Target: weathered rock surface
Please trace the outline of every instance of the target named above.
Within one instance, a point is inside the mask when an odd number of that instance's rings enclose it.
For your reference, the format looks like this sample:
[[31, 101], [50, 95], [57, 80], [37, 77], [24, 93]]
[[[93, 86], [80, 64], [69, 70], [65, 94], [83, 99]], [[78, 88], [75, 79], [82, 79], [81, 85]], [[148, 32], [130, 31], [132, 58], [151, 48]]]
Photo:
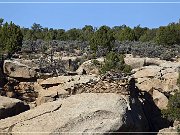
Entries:
[[[33, 132], [37, 134], [37, 132], [46, 132], [46, 134], [57, 134], [57, 132], [73, 132], [79, 132], [80, 134], [94, 132], [102, 132], [98, 134], [104, 134], [108, 132], [125, 132], [132, 131], [130, 132], [141, 131], [148, 131], [148, 127], [146, 119], [142, 116], [140, 112], [132, 110], [128, 110], [127, 103], [124, 98], [119, 95], [111, 93], [105, 93], [101, 94], [93, 93], [86, 93], [88, 94], [82, 93], [84, 94], [77, 94], [65, 99], [47, 103], [14, 117], [8, 118], [0, 121], [0, 131], [8, 133], [12, 132], [13, 135], [17, 132]], [[136, 114], [140, 117], [135, 117]]]
[[179, 76], [179, 70], [180, 64], [173, 62], [168, 62], [164, 63], [158, 63], [160, 64], [159, 66], [155, 65], [145, 66], [140, 68], [134, 69], [133, 70], [133, 77], [136, 78], [136, 86], [142, 91], [146, 91], [150, 93], [155, 103], [159, 108], [160, 109], [166, 109], [166, 107], [168, 103], [168, 98], [163, 94], [171, 94], [175, 91], [179, 89], [177, 85], [177, 80]]
[[127, 76], [126, 77], [119, 73], [108, 72], [97, 81], [94, 83], [89, 83], [82, 85], [76, 85], [73, 90], [72, 88], [73, 93], [79, 94], [80, 93], [116, 93], [124, 95], [128, 95], [130, 94], [130, 90], [129, 88], [131, 84], [130, 83], [131, 77]]
[[4, 63], [3, 67], [4, 73], [10, 77], [17, 78], [27, 78], [25, 79], [31, 78], [35, 78], [37, 74], [35, 70], [32, 68], [31, 68], [28, 66], [17, 61], [9, 60], [5, 60]]
[[126, 55], [125, 59], [124, 57], [124, 62], [128, 65], [129, 65], [133, 68], [138, 68], [143, 67], [145, 62], [145, 58], [135, 58], [131, 55]]
[[[131, 113], [137, 114], [137, 112], [139, 112], [138, 114], [141, 114], [142, 118], [147, 118], [151, 129], [151, 131], [157, 131], [162, 128], [167, 127], [168, 127], [170, 123], [166, 120], [161, 117], [161, 112], [159, 108], [166, 108], [167, 99], [164, 95], [158, 91], [147, 92], [143, 92], [137, 89], [135, 85], [135, 80], [132, 78], [128, 76], [124, 76], [123, 74], [109, 72], [111, 73], [107, 73], [103, 76], [101, 78], [98, 82], [84, 85], [78, 85], [72, 90], [75, 94], [80, 93], [116, 93], [120, 95], [125, 99], [129, 106], [127, 107], [133, 112]], [[133, 119], [137, 119], [140, 117], [136, 115], [134, 116], [137, 116]], [[137, 123], [139, 122], [137, 121], [136, 121], [137, 125], [142, 125]], [[161, 94], [159, 95], [158, 96], [158, 92]], [[156, 104], [153, 102], [156, 101]], [[145, 113], [145, 117], [144, 115], [143, 113]], [[163, 102], [163, 104], [160, 103]]]
[[0, 119], [2, 119], [16, 115], [18, 115], [18, 114], [23, 112], [29, 109], [29, 106], [27, 105], [23, 102], [17, 99], [10, 98], [6, 97], [0, 96]]
[[175, 135], [179, 135], [178, 127], [179, 128], [180, 128], [180, 124], [177, 125], [172, 127], [166, 128], [160, 130], [157, 135], [170, 135], [168, 134]]
[[128, 53], [124, 59], [125, 63], [128, 65], [129, 65], [134, 69], [136, 68], [140, 68], [144, 66], [155, 65], [159, 65], [166, 62], [165, 60], [161, 60], [158, 58], [147, 58], [149, 57], [143, 58], [137, 57], [133, 57], [133, 55], [129, 54]]
[[90, 60], [86, 61], [81, 65], [80, 66], [76, 71], [77, 73], [81, 75], [84, 74], [99, 74], [99, 72], [98, 65], [94, 65], [93, 61], [95, 60], [96, 61], [100, 63], [103, 63], [104, 62], [104, 58], [97, 58], [99, 59]]
[[57, 100], [59, 98], [64, 98], [68, 96], [69, 94], [69, 92], [61, 88], [63, 87], [60, 86], [56, 86], [50, 87], [50, 88], [45, 90], [45, 89], [42, 88], [39, 84], [35, 84], [35, 88], [37, 89], [38, 87], [38, 96], [36, 100], [36, 105], [41, 105], [42, 103], [51, 102]]
[[7, 80], [8, 80], [7, 84], [3, 87], [3, 92], [4, 94], [2, 95], [12, 98], [16, 98], [21, 100], [27, 102], [27, 103], [32, 102], [36, 100], [38, 94], [34, 89], [34, 82], [19, 82], [18, 80], [11, 78], [8, 77]]
[[53, 101], [59, 98], [63, 98], [68, 96], [74, 94], [72, 88], [73, 90], [75, 86], [79, 84], [82, 85], [84, 85], [90, 83], [95, 82], [99, 80], [99, 78], [93, 75], [77, 75], [73, 76], [61, 76], [45, 79], [47, 80], [41, 80], [37, 83], [34, 85], [34, 89], [39, 93], [38, 97], [36, 101], [37, 105], [39, 105], [46, 102]]
[[171, 92], [178, 89], [177, 83], [178, 75], [179, 77], [178, 68], [180, 67], [165, 67], [162, 65], [158, 66], [146, 66], [138, 69], [134, 69], [133, 72], [136, 72], [132, 75], [137, 79], [137, 85], [139, 88], [140, 89], [144, 91], [148, 91], [152, 89], [152, 88], [157, 89], [159, 89], [164, 92]]
[[152, 96], [154, 101], [158, 108], [162, 109], [160, 110], [167, 109], [168, 102], [168, 98], [162, 93], [157, 90], [153, 90]]
[[91, 81], [93, 81], [98, 80], [97, 76], [93, 75], [76, 75], [74, 76], [61, 76], [49, 78], [45, 80], [40, 82], [40, 85], [44, 86], [49, 85], [54, 85], [61, 84], [65, 83], [72, 82], [76, 84], [76, 83], [80, 83], [85, 84]]

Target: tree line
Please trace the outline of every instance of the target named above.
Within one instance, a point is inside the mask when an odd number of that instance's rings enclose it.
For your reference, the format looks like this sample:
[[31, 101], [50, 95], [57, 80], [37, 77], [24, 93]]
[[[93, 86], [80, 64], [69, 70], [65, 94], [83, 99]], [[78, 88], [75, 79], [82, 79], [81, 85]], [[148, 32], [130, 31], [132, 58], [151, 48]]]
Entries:
[[126, 41], [132, 41], [149, 42], [153, 42], [157, 44], [157, 45], [161, 45], [168, 46], [176, 44], [180, 44], [180, 23], [171, 23], [166, 26], [161, 26], [158, 28], [153, 28], [151, 29], [146, 27], [142, 27], [139, 25], [133, 28], [130, 27], [125, 25], [110, 27], [105, 25], [98, 28], [94, 27], [90, 25], [86, 25], [82, 28], [81, 29], [75, 28], [68, 30], [67, 31], [63, 29], [43, 28], [40, 24], [34, 23], [30, 29], [28, 28], [21, 28], [21, 30], [24, 36], [24, 40], [35, 40], [40, 39], [48, 41], [49, 40], [59, 40], [64, 41], [73, 40], [84, 41], [88, 41], [92, 50], [96, 51], [98, 47], [105, 47], [109, 50], [113, 49], [113, 44], [116, 40], [121, 42]]
[[25, 40], [29, 40], [34, 41], [38, 39], [41, 39], [46, 41], [55, 40], [67, 41], [72, 40], [84, 41], [88, 41], [90, 45], [90, 48], [95, 51], [100, 47], [106, 48], [110, 51], [111, 51], [113, 47], [113, 43], [116, 41], [131, 41], [152, 42], [157, 43], [157, 45], [171, 46], [172, 45], [176, 44], [180, 44], [180, 23], [171, 23], [166, 26], [160, 26], [159, 28], [155, 28], [151, 29], [146, 27], [142, 27], [139, 25], [133, 28], [130, 27], [125, 25], [111, 27], [105, 26], [105, 25], [98, 28], [94, 27], [90, 25], [86, 25], [82, 28], [81, 29], [75, 28], [73, 28], [69, 30], [59, 29], [48, 28], [44, 28], [39, 24], [35, 23], [30, 27], [32, 28], [21, 28], [12, 22], [9, 23], [7, 22], [4, 23], [3, 19], [0, 19], [0, 48], [1, 52], [2, 50], [6, 52], [12, 52], [18, 50], [22, 45], [22, 41]]

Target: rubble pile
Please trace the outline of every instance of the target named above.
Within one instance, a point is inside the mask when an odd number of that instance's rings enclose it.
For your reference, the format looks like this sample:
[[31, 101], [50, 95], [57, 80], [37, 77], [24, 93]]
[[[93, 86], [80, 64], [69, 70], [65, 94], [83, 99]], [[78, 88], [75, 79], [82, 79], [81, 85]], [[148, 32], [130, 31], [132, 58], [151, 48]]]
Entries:
[[101, 76], [100, 80], [96, 82], [93, 82], [93, 81], [86, 84], [77, 84], [73, 87], [74, 88], [69, 90], [71, 90], [71, 94], [90, 93], [116, 93], [124, 95], [128, 95], [130, 92], [129, 90], [131, 77], [125, 75], [125, 74], [113, 72], [107, 72], [105, 75]]

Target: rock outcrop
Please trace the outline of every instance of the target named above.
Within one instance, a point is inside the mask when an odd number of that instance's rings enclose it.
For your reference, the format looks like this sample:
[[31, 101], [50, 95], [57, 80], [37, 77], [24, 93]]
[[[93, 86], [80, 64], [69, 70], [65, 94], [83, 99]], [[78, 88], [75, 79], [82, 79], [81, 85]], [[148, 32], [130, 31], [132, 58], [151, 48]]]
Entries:
[[[158, 96], [158, 91], [155, 91], [151, 94], [145, 91], [144, 92], [138, 89], [135, 85], [135, 80], [131, 77], [123, 74], [117, 73], [109, 72], [102, 76], [100, 80], [94, 83], [92, 83], [84, 85], [76, 85], [73, 90], [72, 88], [73, 93], [77, 94], [80, 93], [116, 93], [124, 97], [125, 98], [127, 103], [129, 103], [129, 108], [132, 112], [133, 113], [137, 114], [137, 112], [143, 116], [147, 118], [151, 131], [157, 131], [162, 128], [170, 126], [170, 122], [162, 118], [160, 109], [162, 108], [166, 108], [167, 98], [163, 94], [159, 95]], [[140, 117], [136, 115], [136, 120]], [[138, 120], [136, 125], [140, 125], [142, 124], [138, 124]], [[160, 103], [164, 102], [163, 103], [163, 104]], [[156, 105], [155, 103], [156, 100]]]
[[5, 74], [10, 77], [15, 78], [23, 78], [27, 79], [32, 78], [36, 78], [37, 74], [35, 70], [32, 68], [26, 65], [14, 60], [15, 61], [11, 60], [5, 60], [4, 62], [3, 69]]
[[168, 102], [168, 98], [162, 93], [157, 90], [153, 90], [152, 93], [153, 100], [159, 109], [164, 110], [162, 109], [167, 109]]
[[[76, 71], [77, 73], [81, 75], [84, 74], [99, 74], [99, 72], [98, 65], [95, 65], [99, 63], [100, 64], [102, 64], [104, 62], [104, 58], [97, 58], [99, 59], [90, 60], [86, 61], [81, 65], [80, 66]], [[93, 62], [94, 60], [95, 62]], [[95, 63], [96, 61], [97, 63]]]
[[[52, 102], [46, 103], [31, 110], [23, 113], [17, 116], [5, 119], [0, 121], [0, 132], [11, 133], [14, 135], [19, 132], [30, 132], [35, 133], [40, 132], [48, 134], [55, 134], [59, 133], [68, 134], [77, 132], [80, 134], [99, 132], [99, 134], [104, 134], [109, 132], [113, 133], [114, 132], [134, 132], [149, 131], [146, 119], [140, 112], [135, 112], [128, 109], [128, 104], [124, 98], [117, 94], [111, 93], [99, 93], [101, 94], [93, 93], [85, 93], [74, 95], [65, 99]], [[136, 117], [138, 119], [134, 119], [137, 114], [140, 117]]]
[[17, 99], [10, 98], [6, 97], [0, 96], [0, 119], [2, 119], [13, 116], [18, 115], [18, 114], [28, 110], [29, 108], [29, 106], [23, 102]]
[[20, 82], [17, 80], [16, 79], [7, 77], [8, 82], [4, 85], [2, 93], [3, 96], [6, 96], [12, 98], [16, 98], [26, 102], [27, 103], [35, 101], [38, 95], [38, 94], [34, 89], [34, 82]]
[[124, 62], [128, 65], [129, 65], [133, 68], [138, 68], [143, 67], [145, 62], [145, 58], [135, 58], [131, 55], [126, 55], [125, 59], [124, 57]]
[[159, 65], [166, 62], [165, 60], [161, 60], [158, 58], [152, 58], [144, 57], [146, 58], [137, 57], [133, 57], [133, 55], [131, 54], [127, 54], [125, 58], [124, 59], [124, 60], [126, 64], [131, 66], [133, 69], [138, 68], [140, 68], [144, 66], [155, 65]]
[[172, 127], [166, 128], [160, 130], [157, 135], [170, 135], [168, 134], [175, 135], [179, 135], [180, 133], [179, 129], [180, 131], [180, 124], [177, 125]]
[[172, 94], [179, 89], [178, 85], [177, 84], [177, 80], [179, 76], [179, 71], [180, 63], [177, 63], [168, 62], [164, 63], [161, 63], [159, 66], [155, 65], [146, 66], [139, 68], [135, 69], [134, 68], [132, 72], [135, 74], [131, 75], [136, 79], [136, 85], [141, 91], [145, 91], [149, 92], [152, 96], [157, 106], [161, 109], [166, 109], [167, 104], [168, 102], [167, 95]]
[[76, 93], [73, 92], [74, 87], [77, 85], [86, 85], [86, 84], [95, 82], [99, 80], [99, 78], [93, 75], [76, 75], [74, 76], [61, 76], [45, 79], [47, 80], [38, 80], [38, 82], [34, 85], [34, 89], [39, 93], [38, 97], [36, 101], [37, 105], [39, 105], [46, 102], [57, 100], [59, 98], [63, 98]]

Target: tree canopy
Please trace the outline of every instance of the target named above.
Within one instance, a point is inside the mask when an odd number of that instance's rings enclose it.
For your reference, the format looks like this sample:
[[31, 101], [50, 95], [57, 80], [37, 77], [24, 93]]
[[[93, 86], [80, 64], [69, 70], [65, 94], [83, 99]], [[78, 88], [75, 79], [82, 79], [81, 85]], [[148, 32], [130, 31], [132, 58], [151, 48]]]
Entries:
[[66, 41], [70, 40], [87, 41], [89, 44], [91, 49], [95, 52], [96, 52], [98, 48], [106, 48], [109, 52], [112, 50], [115, 41], [123, 42], [126, 41], [135, 41], [148, 42], [150, 41], [155, 43], [158, 45], [163, 45], [168, 47], [169, 46], [170, 47], [175, 44], [180, 45], [180, 23], [170, 23], [169, 25], [165, 26], [161, 26], [158, 28], [153, 28], [151, 29], [146, 27], [142, 27], [139, 25], [133, 28], [130, 27], [125, 25], [115, 26], [111, 28], [105, 25], [98, 28], [94, 27], [90, 25], [86, 25], [82, 28], [73, 28], [68, 30], [60, 29], [49, 28], [41, 26], [41, 24], [35, 23], [30, 27], [32, 28], [21, 28], [13, 23], [11, 22], [9, 23], [5, 22], [4, 24], [4, 19], [0, 18], [0, 46], [1, 50], [8, 52], [12, 52], [16, 50], [21, 47], [22, 43], [22, 40], [26, 40], [35, 41], [39, 39], [47, 41], [56, 40]]
[[110, 27], [106, 26], [101, 26], [94, 34], [90, 41], [90, 48], [95, 51], [97, 50], [98, 46], [101, 46], [108, 49], [108, 51], [111, 51], [113, 47], [113, 43], [115, 40], [114, 35], [113, 37], [113, 33]]
[[3, 21], [1, 21], [0, 32], [0, 47], [1, 53], [3, 50], [3, 53], [12, 53], [20, 49], [22, 45], [23, 35], [19, 26], [16, 25], [12, 22], [11, 22], [8, 24], [7, 22], [3, 24], [2, 25]]

